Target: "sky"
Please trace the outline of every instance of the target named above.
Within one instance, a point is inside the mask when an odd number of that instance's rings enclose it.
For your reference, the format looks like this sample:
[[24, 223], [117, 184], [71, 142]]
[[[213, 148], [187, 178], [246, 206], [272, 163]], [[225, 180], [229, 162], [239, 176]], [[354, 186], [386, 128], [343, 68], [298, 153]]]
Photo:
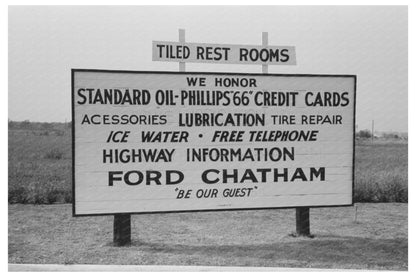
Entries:
[[[26, 120], [42, 122], [63, 122], [71, 120], [71, 68], [158, 71], [178, 71], [178, 63], [152, 61], [152, 41], [178, 41], [178, 28], [185, 29], [185, 38], [187, 42], [260, 45], [262, 32], [268, 32], [269, 45], [281, 45], [296, 46], [297, 66], [269, 65], [269, 73], [305, 74], [357, 74], [357, 90], [356, 121], [359, 130], [370, 129], [373, 119], [376, 131], [390, 131], [407, 132], [408, 126], [408, 12], [406, 6], [167, 6], [9, 6], [8, 45], [8, 120]], [[195, 64], [186, 64], [186, 71], [261, 73], [261, 65], [239, 65]]]

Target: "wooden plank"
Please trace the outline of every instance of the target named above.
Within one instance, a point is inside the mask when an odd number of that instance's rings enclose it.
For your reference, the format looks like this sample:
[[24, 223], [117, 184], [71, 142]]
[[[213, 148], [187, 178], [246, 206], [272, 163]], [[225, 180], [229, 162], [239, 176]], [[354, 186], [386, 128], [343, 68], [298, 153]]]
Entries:
[[295, 46], [288, 46], [284, 45], [280, 46], [270, 45], [266, 48], [261, 45], [248, 45], [226, 44], [194, 43], [175, 42], [165, 41], [153, 41], [152, 46], [152, 61], [175, 62], [200, 63], [229, 64], [255, 64], [260, 65], [264, 64], [275, 65], [296, 65], [296, 55]]
[[79, 215], [86, 214], [105, 214], [117, 212], [120, 213], [135, 213], [158, 212], [181, 211], [216, 210], [239, 209], [264, 208], [294, 207], [301, 205], [302, 206], [326, 206], [351, 205], [351, 193], [345, 194], [289, 195], [253, 198], [241, 198], [217, 199], [217, 201], [212, 201], [212, 198], [203, 198], [197, 200], [191, 199], [187, 199], [180, 201], [171, 198], [167, 199], [160, 199], [164, 201], [150, 200], [138, 200], [130, 198], [129, 200], [120, 199], [120, 200], [86, 202], [80, 201], [76, 203], [77, 207], [77, 212]]

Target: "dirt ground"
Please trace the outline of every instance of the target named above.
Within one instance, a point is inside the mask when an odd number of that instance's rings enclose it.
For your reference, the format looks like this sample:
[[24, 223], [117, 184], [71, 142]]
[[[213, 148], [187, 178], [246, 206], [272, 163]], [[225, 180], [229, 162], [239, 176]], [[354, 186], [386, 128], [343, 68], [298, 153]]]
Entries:
[[113, 216], [104, 216], [73, 218], [71, 214], [71, 205], [25, 205], [19, 204], [9, 205], [8, 233], [9, 251], [9, 263], [65, 264], [176, 265], [289, 267], [387, 270], [408, 270], [408, 205], [400, 203], [379, 203], [375, 204], [357, 203], [357, 216], [354, 207], [324, 208], [311, 209], [311, 231], [315, 238], [297, 238], [290, 235], [295, 229], [295, 209], [168, 214], [132, 215], [132, 245], [128, 247], [116, 247], [112, 246]]

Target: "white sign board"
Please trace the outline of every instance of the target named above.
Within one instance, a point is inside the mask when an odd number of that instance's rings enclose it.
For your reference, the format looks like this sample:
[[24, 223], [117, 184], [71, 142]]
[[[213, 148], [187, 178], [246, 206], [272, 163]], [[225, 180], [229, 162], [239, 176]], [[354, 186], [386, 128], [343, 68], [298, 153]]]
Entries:
[[193, 43], [172, 42], [164, 41], [153, 41], [152, 48], [152, 61], [159, 61], [181, 62], [192, 63], [206, 63], [229, 64], [256, 64], [279, 65], [296, 65], [296, 55], [294, 46], [267, 46], [245, 45], [223, 44]]
[[293, 75], [213, 73], [144, 72], [86, 70], [73, 69], [72, 82], [74, 200], [73, 211], [75, 216], [123, 213], [137, 213], [191, 211], [351, 205], [353, 192], [355, 97], [355, 75]]

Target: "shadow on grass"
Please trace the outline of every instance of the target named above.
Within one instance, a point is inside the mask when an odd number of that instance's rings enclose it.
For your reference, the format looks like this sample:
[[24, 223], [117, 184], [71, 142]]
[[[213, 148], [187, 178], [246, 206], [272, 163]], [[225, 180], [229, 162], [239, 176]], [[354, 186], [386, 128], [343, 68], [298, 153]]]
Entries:
[[218, 257], [226, 259], [234, 259], [238, 264], [239, 259], [246, 258], [254, 259], [263, 264], [267, 264], [271, 266], [306, 266], [332, 268], [366, 268], [370, 269], [379, 268], [401, 270], [407, 270], [408, 264], [408, 242], [406, 238], [388, 239], [378, 239], [354, 237], [322, 236], [313, 239], [301, 238], [290, 241], [262, 244], [230, 245], [191, 245], [160, 243], [152, 243], [137, 241], [132, 241], [132, 247], [139, 247], [141, 251], [156, 254], [162, 253], [167, 254], [178, 254], [190, 256], [201, 256]]

